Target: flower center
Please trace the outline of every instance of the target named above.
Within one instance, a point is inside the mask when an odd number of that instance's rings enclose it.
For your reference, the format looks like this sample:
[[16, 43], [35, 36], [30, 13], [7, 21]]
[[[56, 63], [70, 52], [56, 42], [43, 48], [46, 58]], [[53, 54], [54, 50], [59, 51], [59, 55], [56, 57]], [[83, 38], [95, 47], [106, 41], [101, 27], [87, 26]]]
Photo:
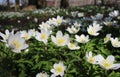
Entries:
[[56, 69], [57, 73], [61, 73], [62, 71], [62, 67], [58, 66]]
[[41, 36], [41, 39], [46, 39], [46, 37], [47, 39], [46, 34], [41, 34], [40, 38]]
[[57, 40], [57, 44], [64, 44], [65, 42], [66, 41], [62, 38], [58, 38]]
[[103, 60], [102, 63], [103, 67], [108, 68], [110, 68], [112, 65], [112, 63], [107, 61], [108, 60]]
[[90, 63], [94, 63], [94, 58], [93, 57], [89, 57], [88, 62]]
[[21, 43], [19, 41], [15, 40], [13, 40], [12, 42], [11, 40], [11, 45], [12, 45], [14, 49], [19, 49], [21, 47]]

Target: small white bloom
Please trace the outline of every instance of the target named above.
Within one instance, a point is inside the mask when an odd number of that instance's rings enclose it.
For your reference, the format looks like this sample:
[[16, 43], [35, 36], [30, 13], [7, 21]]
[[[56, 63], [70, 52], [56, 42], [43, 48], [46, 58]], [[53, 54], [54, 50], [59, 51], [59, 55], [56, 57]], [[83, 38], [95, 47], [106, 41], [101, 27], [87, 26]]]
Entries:
[[111, 34], [106, 34], [106, 37], [104, 39], [104, 43], [107, 43], [109, 40], [110, 42]]
[[27, 48], [28, 46], [29, 45], [25, 43], [25, 39], [21, 37], [19, 32], [15, 33], [17, 34], [10, 34], [7, 41], [8, 45], [12, 50], [13, 52], [20, 53], [21, 51], [22, 50]]
[[41, 73], [41, 72], [37, 74], [36, 77], [48, 77], [50, 76], [46, 73]]
[[93, 56], [91, 51], [89, 52], [87, 52], [86, 55], [87, 62], [91, 63], [92, 64], [98, 64], [98, 60], [100, 55]]
[[41, 33], [37, 32], [36, 31], [36, 35], [35, 37], [38, 41], [42, 41], [44, 44], [48, 44], [47, 43], [50, 33], [49, 31], [41, 30]]
[[21, 21], [19, 20], [16, 22], [21, 23]]
[[36, 32], [35, 29], [30, 29], [28, 30], [28, 34], [29, 34], [34, 37]]
[[38, 18], [34, 18], [34, 22], [37, 23], [38, 23]]
[[113, 17], [117, 17], [119, 15], [119, 11], [117, 10], [115, 10], [111, 12], [110, 11], [109, 16]]
[[112, 46], [115, 47], [120, 47], [120, 42], [116, 36], [115, 40], [114, 38], [110, 38]]
[[80, 27], [70, 26], [72, 27], [68, 27], [66, 30], [71, 34], [74, 34], [78, 32], [80, 29]]
[[61, 25], [61, 24], [63, 21], [63, 17], [57, 16], [57, 18], [53, 18], [54, 23], [55, 21], [55, 26], [57, 26]]
[[51, 76], [51, 77], [55, 77], [59, 75], [62, 77], [64, 74], [65, 69], [66, 71], [66, 66], [64, 66], [63, 62], [60, 61], [58, 64], [56, 62], [53, 66], [53, 69], [49, 70], [53, 73]]
[[0, 36], [4, 39], [2, 40], [1, 41], [6, 43], [8, 39], [10, 33], [13, 34], [14, 32], [14, 31], [13, 29], [11, 33], [7, 28], [5, 31], [5, 34], [0, 32]]
[[76, 22], [72, 24], [75, 24], [72, 26], [79, 27], [82, 25], [80, 23]]
[[69, 49], [72, 50], [76, 50], [80, 49], [80, 47], [73, 43], [69, 43], [68, 46]]
[[88, 35], [86, 36], [83, 34], [82, 33], [79, 37], [79, 35], [75, 35], [76, 40], [75, 38], [75, 40], [80, 43], [86, 43], [90, 40]]
[[107, 70], [111, 69], [115, 69], [113, 70], [118, 69], [120, 68], [120, 63], [118, 63], [114, 64], [115, 59], [113, 55], [109, 55], [105, 60], [103, 56], [99, 56], [99, 58], [98, 62], [101, 67]]
[[97, 24], [96, 22], [94, 22], [92, 27], [91, 24], [87, 29], [87, 31], [90, 35], [95, 36], [99, 35], [98, 30], [99, 32], [102, 28], [103, 27], [99, 25], [101, 24]]
[[41, 22], [43, 23], [39, 25], [39, 28], [40, 30], [43, 29], [47, 31], [47, 30], [51, 30], [52, 29], [52, 25], [51, 27], [48, 23]]
[[61, 31], [59, 31], [56, 33], [56, 37], [52, 36], [51, 37], [52, 41], [58, 46], [63, 46], [67, 45], [70, 41], [69, 39], [69, 35], [67, 34], [63, 35]]
[[78, 13], [78, 17], [83, 17], [84, 15], [84, 13]]
[[29, 33], [25, 30], [22, 31], [20, 31], [21, 37], [22, 37], [26, 40], [29, 40], [31, 37], [32, 35], [29, 30]]

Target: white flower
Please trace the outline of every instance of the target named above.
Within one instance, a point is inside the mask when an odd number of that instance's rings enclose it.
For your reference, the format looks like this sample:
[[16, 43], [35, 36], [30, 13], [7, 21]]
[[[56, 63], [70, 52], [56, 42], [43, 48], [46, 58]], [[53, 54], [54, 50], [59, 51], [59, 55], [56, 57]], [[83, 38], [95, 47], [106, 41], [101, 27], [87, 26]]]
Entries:
[[38, 18], [34, 18], [34, 22], [37, 23], [38, 23]]
[[111, 69], [115, 69], [113, 70], [120, 68], [120, 63], [118, 63], [114, 64], [115, 59], [113, 55], [109, 55], [105, 60], [103, 56], [99, 56], [99, 58], [98, 62], [101, 67], [107, 70]]
[[69, 49], [72, 50], [76, 50], [80, 49], [80, 47], [73, 43], [69, 43], [68, 46]]
[[48, 77], [50, 76], [46, 73], [41, 73], [41, 72], [37, 74], [36, 77]]
[[12, 33], [14, 33], [14, 30], [11, 31], [13, 32], [10, 32], [7, 28], [5, 31], [5, 34], [0, 32], [0, 36], [4, 39], [2, 40], [1, 41], [6, 43], [8, 39], [10, 33], [14, 34]]
[[63, 21], [63, 17], [57, 16], [57, 18], [53, 18], [54, 23], [55, 21], [55, 26], [57, 26], [61, 25], [61, 24]]
[[32, 34], [29, 30], [29, 34], [25, 29], [24, 31], [20, 31], [21, 37], [22, 37], [26, 40], [30, 39], [32, 35]]
[[96, 22], [94, 22], [92, 27], [91, 24], [87, 29], [88, 33], [93, 36], [95, 36], [99, 35], [98, 30], [99, 32], [102, 28], [103, 27], [99, 25], [101, 24], [97, 24]]
[[84, 15], [84, 13], [78, 13], [78, 17], [83, 17]]
[[41, 41], [45, 44], [47, 44], [47, 43], [50, 33], [51, 32], [47, 31], [41, 29], [41, 34], [40, 32], [36, 32], [36, 34], [35, 38], [39, 41]]
[[86, 55], [87, 62], [91, 63], [92, 64], [98, 64], [98, 60], [100, 55], [93, 56], [91, 51], [89, 52], [87, 52]]
[[39, 25], [39, 28], [40, 30], [43, 29], [47, 31], [47, 30], [51, 30], [52, 28], [49, 24], [42, 22], [43, 23]]
[[34, 37], [36, 32], [35, 29], [30, 29], [28, 30], [28, 34], [29, 34]]
[[13, 52], [20, 53], [21, 51], [22, 50], [27, 48], [29, 46], [25, 43], [25, 39], [21, 37], [19, 32], [15, 33], [17, 34], [10, 34], [8, 38], [8, 42], [7, 40], [8, 45], [12, 50]]
[[106, 37], [104, 39], [104, 43], [107, 43], [109, 40], [110, 42], [111, 34], [106, 34]]
[[56, 37], [52, 36], [51, 37], [52, 41], [58, 46], [64, 46], [68, 44], [70, 40], [69, 39], [69, 35], [67, 34], [64, 35], [64, 37], [61, 31], [59, 31], [56, 33]]
[[119, 15], [119, 11], [117, 10], [115, 10], [111, 12], [110, 11], [109, 16], [113, 17], [117, 17]]
[[110, 38], [112, 46], [115, 47], [120, 47], [120, 42], [116, 36], [115, 40], [114, 38]]
[[62, 77], [64, 74], [65, 69], [66, 71], [66, 66], [64, 66], [63, 62], [60, 61], [58, 64], [56, 62], [53, 66], [53, 69], [49, 70], [53, 73], [51, 76], [51, 77], [55, 77], [59, 75]]
[[75, 40], [80, 43], [86, 43], [90, 40], [88, 35], [86, 36], [83, 34], [82, 33], [79, 37], [79, 35], [75, 35], [76, 40], [75, 38]]
[[72, 26], [79, 27], [82, 25], [80, 23], [76, 22], [72, 24], [75, 24]]
[[80, 29], [80, 27], [70, 26], [72, 27], [68, 27], [66, 30], [70, 33], [73, 34], [77, 33]]

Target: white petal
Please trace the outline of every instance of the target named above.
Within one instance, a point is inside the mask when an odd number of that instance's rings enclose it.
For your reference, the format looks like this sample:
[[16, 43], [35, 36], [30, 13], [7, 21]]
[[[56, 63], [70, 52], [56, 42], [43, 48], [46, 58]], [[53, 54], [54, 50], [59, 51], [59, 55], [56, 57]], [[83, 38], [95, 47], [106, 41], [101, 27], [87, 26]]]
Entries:
[[108, 61], [112, 62], [113, 63], [115, 59], [114, 56], [110, 55], [105, 59]]

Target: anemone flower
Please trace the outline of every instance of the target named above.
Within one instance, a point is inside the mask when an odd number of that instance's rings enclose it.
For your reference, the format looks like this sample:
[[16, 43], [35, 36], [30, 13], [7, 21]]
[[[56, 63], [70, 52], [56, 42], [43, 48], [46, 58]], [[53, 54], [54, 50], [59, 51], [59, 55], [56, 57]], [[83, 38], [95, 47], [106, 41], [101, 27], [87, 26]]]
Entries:
[[47, 43], [50, 33], [47, 29], [47, 31], [43, 29], [41, 29], [41, 32], [36, 32], [36, 34], [35, 38], [39, 41], [41, 41], [45, 44], [47, 44]]
[[109, 55], [106, 59], [101, 55], [100, 57], [99, 55], [99, 59], [98, 62], [101, 67], [107, 70], [113, 69], [114, 70], [119, 69], [120, 67], [120, 63], [116, 63], [114, 64], [115, 59], [113, 55]]
[[79, 35], [75, 35], [76, 40], [75, 38], [75, 40], [80, 43], [86, 43], [90, 40], [88, 35], [86, 36], [83, 34], [82, 33], [79, 37]]
[[99, 32], [102, 28], [103, 27], [99, 25], [101, 24], [97, 24], [96, 22], [93, 23], [93, 27], [91, 24], [87, 29], [88, 34], [92, 35], [93, 36], [98, 36], [99, 35], [98, 30]]
[[37, 74], [36, 77], [48, 77], [50, 76], [46, 73], [43, 73], [41, 72]]
[[120, 47], [120, 42], [117, 37], [115, 38], [110, 38], [110, 39], [112, 46], [117, 48]]
[[17, 34], [10, 34], [7, 41], [8, 46], [12, 49], [13, 52], [20, 53], [21, 51], [22, 50], [27, 48], [28, 46], [29, 45], [25, 43], [25, 39], [21, 37], [19, 32], [15, 33]]
[[51, 77], [55, 77], [59, 75], [62, 77], [63, 77], [64, 73], [65, 69], [66, 71], [66, 66], [64, 66], [63, 62], [60, 61], [58, 64], [56, 62], [53, 66], [53, 69], [49, 70], [53, 73], [51, 76]]
[[63, 46], [67, 45], [70, 41], [69, 39], [69, 35], [67, 34], [63, 35], [61, 31], [59, 31], [56, 33], [56, 37], [52, 35], [51, 38], [54, 43], [58, 46]]

